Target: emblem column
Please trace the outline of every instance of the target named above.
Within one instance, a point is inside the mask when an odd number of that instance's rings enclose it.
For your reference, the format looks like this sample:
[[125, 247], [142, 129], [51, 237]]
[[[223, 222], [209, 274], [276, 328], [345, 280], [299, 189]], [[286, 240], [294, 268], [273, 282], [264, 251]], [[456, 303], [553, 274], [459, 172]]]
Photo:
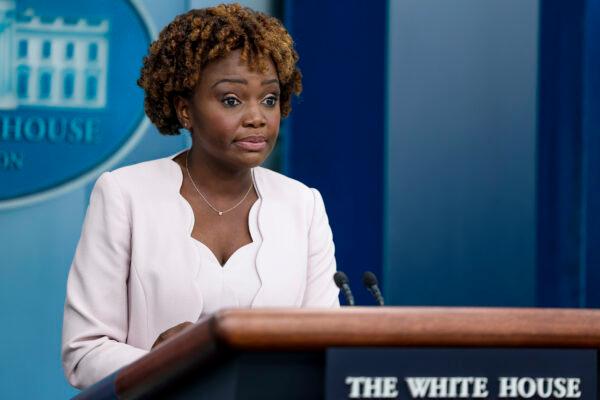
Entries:
[[14, 53], [13, 49], [14, 45], [15, 27], [16, 24], [15, 19], [16, 9], [14, 0], [0, 0], [0, 109], [12, 109], [16, 108], [17, 104], [15, 89], [15, 72], [13, 63], [14, 61]]

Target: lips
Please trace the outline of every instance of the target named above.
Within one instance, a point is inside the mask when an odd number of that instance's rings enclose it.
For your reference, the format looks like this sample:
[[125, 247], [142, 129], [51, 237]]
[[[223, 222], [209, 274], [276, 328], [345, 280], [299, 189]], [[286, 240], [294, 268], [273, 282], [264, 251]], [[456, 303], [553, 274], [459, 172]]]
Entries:
[[250, 151], [260, 151], [266, 148], [267, 144], [266, 138], [262, 136], [258, 135], [254, 135], [252, 136], [248, 136], [235, 141], [234, 145], [243, 150]]

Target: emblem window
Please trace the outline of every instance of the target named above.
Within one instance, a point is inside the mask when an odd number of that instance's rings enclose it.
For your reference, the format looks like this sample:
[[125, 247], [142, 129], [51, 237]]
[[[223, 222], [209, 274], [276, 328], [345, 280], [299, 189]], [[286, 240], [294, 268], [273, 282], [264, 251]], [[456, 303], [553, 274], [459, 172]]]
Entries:
[[98, 44], [96, 43], [91, 43], [88, 48], [88, 60], [91, 61], [96, 61], [98, 57]]
[[52, 84], [52, 72], [47, 70], [40, 71], [40, 76], [39, 99], [46, 99], [50, 98], [51, 94]]
[[72, 60], [74, 56], [74, 43], [68, 42], [65, 49], [65, 59], [68, 60]]
[[88, 74], [87, 78], [86, 79], [86, 100], [89, 101], [94, 101], [97, 99], [98, 83], [98, 79], [96, 75], [94, 74]]
[[63, 97], [66, 99], [70, 99], [73, 97], [75, 84], [75, 75], [74, 71], [70, 70], [64, 72], [63, 83]]
[[22, 65], [18, 67], [17, 72], [17, 94], [19, 98], [27, 98], [29, 94], [29, 88], [30, 68]]
[[26, 40], [20, 40], [18, 44], [18, 57], [21, 58], [26, 58], [28, 54], [28, 41]]
[[44, 41], [42, 45], [42, 56], [45, 60], [46, 59], [50, 58], [51, 52], [51, 42], [49, 41]]

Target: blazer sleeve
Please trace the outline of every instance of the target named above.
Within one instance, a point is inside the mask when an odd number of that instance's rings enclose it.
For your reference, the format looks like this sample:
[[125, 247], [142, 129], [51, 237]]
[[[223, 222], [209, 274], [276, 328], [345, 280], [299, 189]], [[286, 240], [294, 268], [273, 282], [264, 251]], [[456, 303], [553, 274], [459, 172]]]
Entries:
[[307, 307], [332, 308], [339, 307], [339, 289], [334, 285], [333, 276], [336, 270], [335, 250], [331, 228], [330, 228], [323, 200], [318, 190], [311, 189], [314, 200], [313, 214], [309, 231], [307, 284], [302, 306]]
[[91, 385], [147, 353], [148, 352], [125, 343], [128, 330], [128, 296], [127, 284], [129, 276], [131, 225], [121, 192], [113, 175], [105, 172], [98, 180], [92, 192], [80, 239], [69, 274], [64, 312], [62, 343], [62, 363], [68, 380], [74, 387], [83, 388]]

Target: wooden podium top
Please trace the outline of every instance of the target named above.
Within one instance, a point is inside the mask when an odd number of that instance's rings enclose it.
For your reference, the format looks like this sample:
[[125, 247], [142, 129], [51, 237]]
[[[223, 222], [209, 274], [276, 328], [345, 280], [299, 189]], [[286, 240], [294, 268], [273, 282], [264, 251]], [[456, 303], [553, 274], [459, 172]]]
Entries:
[[144, 357], [119, 371], [114, 382], [118, 394], [128, 398], [139, 389], [176, 375], [191, 366], [211, 362], [223, 354], [233, 351], [281, 351], [322, 350], [329, 347], [359, 347], [364, 346], [397, 347], [521, 347], [600, 348], [600, 310], [573, 309], [495, 308], [366, 307], [355, 307], [330, 310], [302, 309], [239, 309], [225, 310], [201, 321], [161, 345]]

